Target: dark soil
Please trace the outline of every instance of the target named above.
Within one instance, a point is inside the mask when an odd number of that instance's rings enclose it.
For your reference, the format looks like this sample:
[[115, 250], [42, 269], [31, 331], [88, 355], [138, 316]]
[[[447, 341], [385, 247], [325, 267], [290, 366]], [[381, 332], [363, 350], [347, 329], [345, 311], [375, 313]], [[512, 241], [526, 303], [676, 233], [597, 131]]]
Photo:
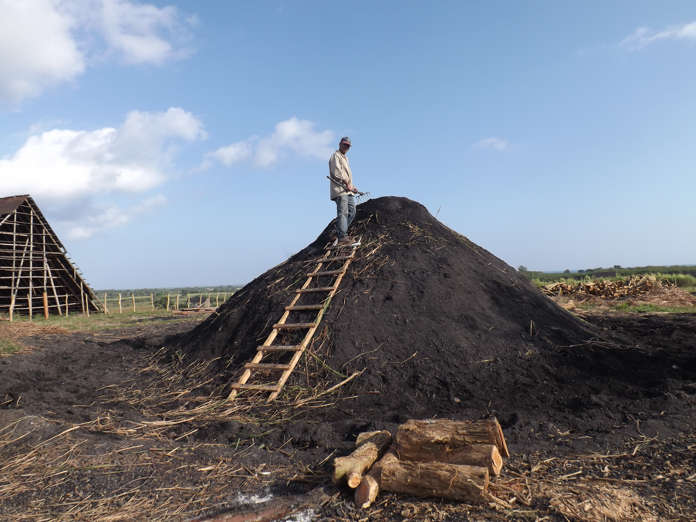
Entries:
[[[571, 314], [556, 306], [509, 266], [435, 220], [421, 205], [402, 198], [383, 198], [360, 205], [354, 230], [364, 241], [307, 354], [275, 404], [258, 408], [225, 404], [202, 409], [222, 397], [279, 317], [310, 266], [304, 261], [319, 257], [331, 231], [328, 227], [312, 245], [250, 283], [201, 324], [157, 321], [133, 330], [36, 336], [22, 341], [35, 349], [0, 359], [0, 519], [97, 519], [118, 513], [122, 519], [183, 519], [231, 509], [239, 521], [248, 513], [290, 513], [289, 509], [311, 508], [317, 519], [423, 520], [568, 519], [583, 520], [624, 519], [689, 520], [696, 509], [696, 314]], [[349, 452], [357, 432], [379, 428], [392, 429], [407, 418], [441, 417], [475, 419], [494, 415], [500, 418], [512, 456], [491, 491], [511, 506], [474, 506], [385, 495], [368, 512], [355, 510], [350, 493], [330, 485], [331, 458]], [[243, 506], [238, 491], [288, 496], [288, 503]], [[365, 371], [335, 392], [299, 408], [293, 401], [318, 393], [357, 371]], [[601, 510], [606, 504], [616, 508], [611, 517]]]
[[[277, 436], [325, 448], [337, 447], [365, 429], [391, 428], [409, 418], [443, 417], [469, 419], [497, 415], [509, 441], [519, 452], [554, 444], [547, 434], [559, 431], [581, 431], [591, 436], [586, 441], [588, 448], [596, 445], [594, 436], [622, 438], [612, 426], [625, 420], [626, 411], [661, 408], [666, 380], [694, 378], [693, 360], [674, 368], [669, 354], [645, 353], [629, 339], [605, 337], [603, 330], [565, 311], [531, 285], [521, 274], [487, 251], [440, 223], [421, 205], [405, 198], [378, 198], [359, 206], [352, 232], [364, 242], [323, 320], [304, 365], [285, 386], [291, 390], [325, 381], [332, 384], [359, 370], [365, 373], [341, 389], [340, 395], [352, 398], [331, 409], [308, 413]], [[181, 350], [204, 359], [220, 357], [214, 370], [221, 383], [228, 383], [239, 375], [242, 363], [249, 361], [304, 279], [312, 260], [321, 255], [333, 229], [330, 224], [311, 245], [250, 283], [224, 304], [218, 312], [177, 341]], [[287, 322], [308, 320], [298, 314]], [[297, 343], [297, 337], [277, 344]]]

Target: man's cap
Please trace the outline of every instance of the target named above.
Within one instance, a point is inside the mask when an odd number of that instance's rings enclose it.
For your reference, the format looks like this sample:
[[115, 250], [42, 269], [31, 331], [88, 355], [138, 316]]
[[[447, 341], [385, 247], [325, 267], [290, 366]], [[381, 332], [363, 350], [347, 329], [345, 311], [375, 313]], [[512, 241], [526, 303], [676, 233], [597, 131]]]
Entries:
[[339, 143], [341, 144], [344, 143], [350, 145], [351, 145], [351, 141], [349, 137], [345, 136], [346, 137], [342, 137]]

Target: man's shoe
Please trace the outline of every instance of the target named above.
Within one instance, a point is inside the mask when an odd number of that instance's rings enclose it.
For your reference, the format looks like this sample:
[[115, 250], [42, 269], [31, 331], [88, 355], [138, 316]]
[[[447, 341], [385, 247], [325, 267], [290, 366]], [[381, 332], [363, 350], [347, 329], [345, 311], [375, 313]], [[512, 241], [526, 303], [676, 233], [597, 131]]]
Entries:
[[361, 242], [349, 236], [346, 236], [338, 240], [338, 245], [343, 246], [352, 246], [350, 247], [359, 246]]

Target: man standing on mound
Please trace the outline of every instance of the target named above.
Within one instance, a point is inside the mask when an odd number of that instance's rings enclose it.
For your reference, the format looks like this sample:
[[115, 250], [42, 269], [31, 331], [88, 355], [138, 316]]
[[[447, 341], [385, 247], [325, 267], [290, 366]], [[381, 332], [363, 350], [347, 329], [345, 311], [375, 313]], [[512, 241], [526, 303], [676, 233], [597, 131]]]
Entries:
[[336, 229], [338, 242], [342, 244], [349, 244], [353, 243], [352, 239], [347, 235], [347, 231], [355, 216], [356, 211], [354, 194], [358, 192], [357, 188], [352, 184], [352, 175], [346, 154], [352, 144], [349, 137], [342, 137], [339, 143], [339, 149], [333, 153], [329, 161], [330, 177], [330, 199], [336, 202], [337, 210], [337, 214]]

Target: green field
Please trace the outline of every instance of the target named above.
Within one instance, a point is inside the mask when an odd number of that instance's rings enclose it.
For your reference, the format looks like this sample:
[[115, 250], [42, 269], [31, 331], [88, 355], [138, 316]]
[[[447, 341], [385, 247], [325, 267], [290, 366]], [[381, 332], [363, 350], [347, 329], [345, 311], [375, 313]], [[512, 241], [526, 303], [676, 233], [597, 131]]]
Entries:
[[184, 308], [189, 304], [195, 306], [205, 301], [209, 296], [212, 305], [221, 304], [241, 287], [237, 285], [204, 286], [191, 287], [149, 288], [127, 289], [102, 289], [94, 291], [98, 299], [102, 304], [106, 293], [109, 311], [118, 311], [119, 294], [121, 298], [122, 310], [132, 310], [132, 296], [136, 298], [136, 309], [140, 311], [147, 310], [152, 310], [152, 304], [157, 309], [166, 309], [168, 295], [171, 309], [175, 308], [176, 296], [179, 295], [180, 308]]
[[650, 266], [625, 268], [617, 265], [611, 268], [593, 268], [575, 271], [566, 270], [562, 272], [551, 272], [531, 271], [522, 266], [517, 269], [538, 286], [561, 281], [584, 281], [602, 279], [614, 280], [627, 278], [633, 276], [653, 275], [659, 280], [672, 284], [689, 292], [696, 292], [696, 266], [692, 265]]

